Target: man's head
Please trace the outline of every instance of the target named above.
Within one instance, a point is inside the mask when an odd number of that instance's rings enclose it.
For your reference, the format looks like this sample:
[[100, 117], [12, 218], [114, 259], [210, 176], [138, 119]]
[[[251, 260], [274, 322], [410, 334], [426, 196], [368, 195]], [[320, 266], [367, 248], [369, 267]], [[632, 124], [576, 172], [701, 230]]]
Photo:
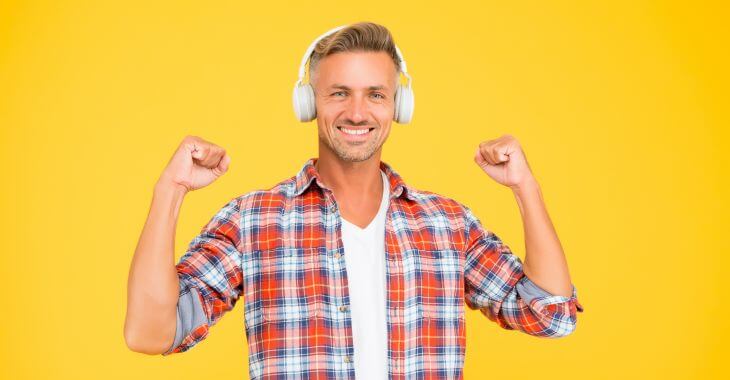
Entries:
[[328, 149], [344, 161], [355, 162], [367, 160], [380, 150], [389, 133], [394, 113], [394, 100], [400, 72], [399, 61], [391, 34], [385, 27], [372, 23], [364, 22], [348, 26], [322, 39], [314, 49], [309, 63], [310, 82], [314, 89], [320, 145], [320, 156], [323, 149]]

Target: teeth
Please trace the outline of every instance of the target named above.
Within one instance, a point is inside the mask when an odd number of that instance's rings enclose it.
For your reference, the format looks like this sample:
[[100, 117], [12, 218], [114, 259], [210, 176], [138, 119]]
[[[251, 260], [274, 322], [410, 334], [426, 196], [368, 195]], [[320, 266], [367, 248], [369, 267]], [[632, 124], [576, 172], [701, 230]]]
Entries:
[[341, 128], [341, 130], [345, 133], [352, 135], [359, 135], [367, 133], [369, 131], [368, 129], [356, 130], [352, 130]]

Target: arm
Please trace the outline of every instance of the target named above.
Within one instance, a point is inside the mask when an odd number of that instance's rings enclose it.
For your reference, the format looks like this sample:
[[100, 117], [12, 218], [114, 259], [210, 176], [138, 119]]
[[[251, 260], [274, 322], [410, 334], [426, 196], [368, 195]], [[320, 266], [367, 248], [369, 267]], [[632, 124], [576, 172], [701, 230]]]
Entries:
[[473, 310], [478, 310], [501, 327], [510, 330], [515, 329], [531, 335], [543, 337], [559, 337], [568, 335], [574, 331], [577, 323], [577, 312], [583, 312], [582, 307], [578, 301], [575, 287], [572, 288], [572, 295], [567, 297], [550, 293], [535, 284], [524, 274], [522, 262], [498, 236], [484, 228], [468, 207], [465, 206], [465, 226], [467, 246], [464, 272], [465, 284], [465, 300], [468, 307]]
[[521, 146], [512, 135], [504, 135], [500, 138], [481, 143], [475, 155], [475, 161], [493, 180], [512, 189], [520, 209], [525, 232], [526, 250], [525, 266], [497, 236], [483, 228], [477, 218], [467, 208], [466, 217], [466, 226], [468, 246], [465, 273], [467, 303], [472, 308], [479, 308], [491, 319], [508, 329], [519, 329], [530, 334], [540, 336], [565, 336], [575, 329], [576, 313], [584, 311], [576, 299], [576, 290], [571, 282], [563, 250], [550, 220], [537, 182], [532, 174]]
[[179, 283], [174, 264], [174, 239], [176, 223], [185, 192], [183, 188], [159, 184], [155, 186], [151, 207], [134, 255], [128, 277], [128, 292], [127, 311], [124, 329], [124, 337], [129, 348], [134, 351], [150, 354], [164, 351], [172, 341], [176, 326], [176, 307], [179, 291]]
[[513, 187], [513, 191], [519, 207], [523, 222], [526, 252], [523, 270], [526, 276], [536, 284], [551, 293], [567, 297], [572, 296], [572, 287], [566, 259], [561, 245], [547, 212], [538, 183], [532, 177], [522, 185]]
[[128, 278], [128, 289], [127, 310], [124, 327], [124, 336], [127, 346], [134, 351], [151, 354], [164, 352], [174, 340], [177, 326], [177, 304], [182, 288], [174, 262], [174, 244], [175, 230], [179, 211], [186, 193], [208, 185], [226, 171], [230, 160], [223, 149], [196, 137], [188, 136], [183, 140], [154, 187], [152, 204], [133, 257]]
[[175, 267], [179, 280], [179, 298], [177, 310], [177, 328], [174, 335], [174, 339], [168, 342], [164, 352], [156, 352], [165, 355], [187, 351], [208, 336], [210, 328], [227, 312], [232, 310], [243, 291], [243, 282], [240, 221], [241, 217], [240, 206], [241, 198], [235, 198], [218, 211], [191, 242], [187, 250]]

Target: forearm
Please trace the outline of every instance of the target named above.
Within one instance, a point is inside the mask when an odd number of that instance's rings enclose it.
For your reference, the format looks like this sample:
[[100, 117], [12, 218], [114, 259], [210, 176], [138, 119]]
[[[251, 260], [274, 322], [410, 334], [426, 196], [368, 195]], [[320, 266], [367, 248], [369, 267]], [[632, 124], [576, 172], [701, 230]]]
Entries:
[[179, 293], [179, 281], [174, 264], [174, 243], [176, 223], [185, 193], [184, 189], [158, 182], [154, 188], [152, 204], [133, 257], [128, 279], [128, 299], [124, 333], [127, 344], [132, 350], [154, 354], [166, 350], [173, 340], [175, 336], [177, 304]]
[[567, 262], [560, 242], [548, 214], [539, 185], [533, 177], [521, 186], [512, 188], [514, 194], [519, 207], [523, 222], [526, 253], [523, 268], [525, 275], [536, 284], [545, 290], [553, 294], [569, 297], [572, 295], [572, 284], [569, 274]]

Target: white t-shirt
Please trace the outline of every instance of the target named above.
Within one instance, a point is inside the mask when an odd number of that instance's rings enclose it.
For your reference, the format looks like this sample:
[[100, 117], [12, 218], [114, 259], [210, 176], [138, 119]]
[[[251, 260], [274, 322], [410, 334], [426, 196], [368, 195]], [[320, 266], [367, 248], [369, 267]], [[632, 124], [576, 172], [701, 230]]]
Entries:
[[386, 174], [381, 170], [383, 181], [383, 195], [378, 213], [368, 226], [363, 229], [349, 222], [341, 217], [342, 237], [344, 247], [350, 303], [354, 349], [354, 363], [356, 380], [388, 379], [387, 354], [386, 294], [385, 249], [385, 223], [389, 201], [389, 184]]

